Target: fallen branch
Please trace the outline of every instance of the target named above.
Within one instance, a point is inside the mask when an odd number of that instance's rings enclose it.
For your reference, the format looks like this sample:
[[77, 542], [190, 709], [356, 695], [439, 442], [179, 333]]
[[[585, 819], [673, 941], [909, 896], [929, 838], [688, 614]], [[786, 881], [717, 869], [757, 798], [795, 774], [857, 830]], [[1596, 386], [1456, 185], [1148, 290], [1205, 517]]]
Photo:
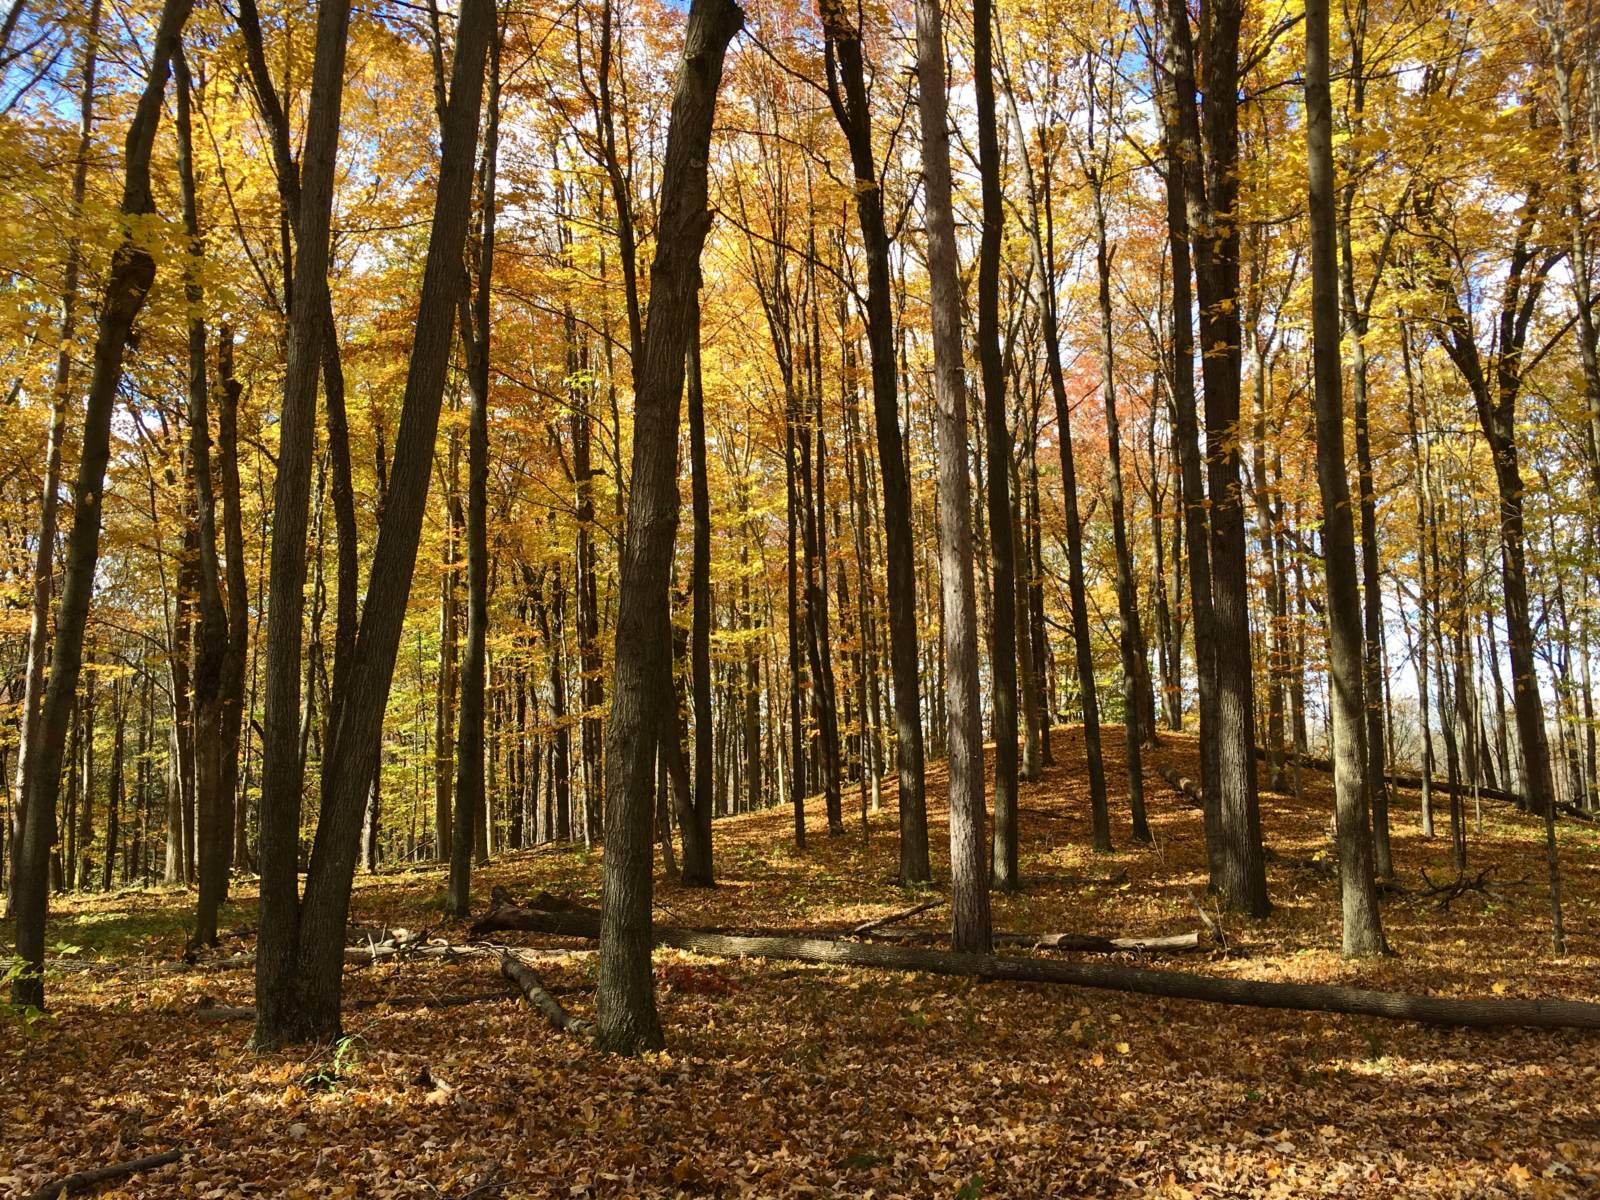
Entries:
[[[1470, 877], [1460, 873], [1455, 880], [1436, 885], [1423, 868], [1421, 875], [1428, 887], [1408, 895], [1416, 899], [1435, 899], [1435, 908], [1447, 910], [1451, 903], [1470, 892], [1476, 892], [1487, 898], [1504, 902], [1504, 895], [1491, 889], [1488, 885], [1493, 868], [1489, 867], [1478, 872], [1476, 876]], [[1524, 885], [1527, 881], [1526, 877], [1499, 885], [1511, 887]]]
[[851, 936], [864, 936], [885, 926], [903, 921], [944, 904], [945, 902], [941, 896], [911, 907], [859, 924], [849, 931]]
[[1021, 932], [995, 932], [991, 938], [995, 945], [1023, 945], [1041, 949], [1096, 953], [1134, 952], [1138, 953], [1195, 951], [1205, 949], [1198, 931], [1180, 934], [1149, 937], [1109, 937], [1076, 933], [1058, 933], [1036, 934]]
[[[1520, 1027], [1600, 1030], [1600, 1004], [1569, 1000], [1465, 999], [1431, 997], [1340, 986], [1257, 981], [1107, 964], [1090, 964], [835, 941], [719, 935], [691, 929], [654, 926], [654, 944], [713, 956], [750, 957], [962, 976], [990, 980], [1067, 985], [1242, 1006], [1339, 1013], [1475, 1028]], [[537, 913], [544, 933], [589, 939], [599, 938], [600, 920], [587, 914]]]
[[549, 1022], [555, 1029], [579, 1036], [586, 1036], [593, 1028], [589, 1022], [573, 1016], [546, 990], [538, 974], [511, 952], [501, 954], [500, 965], [502, 975], [517, 985], [529, 1001]]
[[158, 1168], [179, 1161], [183, 1151], [175, 1149], [156, 1154], [77, 1172], [49, 1183], [27, 1195], [23, 1200], [55, 1200], [70, 1193], [85, 1191], [100, 1184]]

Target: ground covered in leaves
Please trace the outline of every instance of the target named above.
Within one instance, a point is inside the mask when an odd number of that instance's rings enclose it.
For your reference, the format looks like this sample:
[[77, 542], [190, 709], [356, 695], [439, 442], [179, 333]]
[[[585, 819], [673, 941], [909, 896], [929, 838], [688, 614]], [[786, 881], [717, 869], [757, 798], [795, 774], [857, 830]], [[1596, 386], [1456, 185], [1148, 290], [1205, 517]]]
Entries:
[[[180, 965], [189, 897], [179, 890], [124, 892], [57, 903], [52, 1013], [26, 1027], [11, 1013], [0, 1023], [0, 1194], [23, 1194], [59, 1173], [175, 1147], [181, 1162], [101, 1190], [99, 1196], [279, 1197], [804, 1196], [1136, 1196], [1585, 1197], [1600, 1194], [1600, 1036], [1565, 1033], [1465, 1032], [1359, 1018], [1217, 1006], [1112, 993], [658, 952], [667, 1051], [631, 1061], [604, 1056], [546, 1025], [500, 977], [492, 959], [413, 960], [349, 967], [347, 1038], [340, 1046], [264, 1055], [248, 1050], [249, 1019], [217, 1019], [217, 1007], [251, 1004], [252, 896], [248, 880], [237, 886], [220, 960]], [[1274, 915], [1265, 921], [1224, 920], [1229, 948], [1157, 964], [1257, 979], [1336, 982], [1444, 995], [1600, 998], [1595, 928], [1600, 891], [1600, 827], [1564, 824], [1561, 843], [1571, 953], [1551, 957], [1540, 824], [1506, 807], [1487, 807], [1470, 837], [1471, 873], [1490, 867], [1489, 888], [1438, 907], [1421, 878], [1450, 879], [1448, 838], [1421, 839], [1415, 794], [1395, 799], [1395, 854], [1401, 888], [1383, 906], [1395, 958], [1347, 964], [1339, 958], [1326, 777], [1307, 772], [1304, 798], [1262, 794]], [[1152, 778], [1153, 849], [1128, 839], [1119, 738], [1107, 738], [1119, 852], [1090, 853], [1081, 733], [1056, 734], [1057, 765], [1022, 791], [1023, 872], [1038, 879], [1021, 895], [994, 899], [997, 930], [1165, 935], [1199, 928], [1205, 856], [1199, 813]], [[815, 808], [808, 852], [793, 850], [790, 813], [775, 811], [717, 822], [718, 889], [707, 894], [657, 879], [658, 920], [688, 926], [846, 926], [900, 910], [940, 892], [899, 888], [892, 791], [884, 811], [830, 840]], [[359, 879], [354, 924], [434, 928], [432, 936], [464, 942], [466, 929], [442, 918], [443, 873], [426, 867]], [[597, 898], [599, 855], [577, 848], [502, 855], [480, 872], [475, 891]], [[498, 939], [555, 952], [535, 963], [552, 992], [577, 1014], [592, 1012], [594, 959], [579, 942], [511, 934]], [[937, 876], [947, 847], [942, 774], [930, 777]], [[1194, 743], [1169, 734], [1157, 759], [1196, 775]], [[935, 930], [949, 915], [935, 908], [912, 924]]]

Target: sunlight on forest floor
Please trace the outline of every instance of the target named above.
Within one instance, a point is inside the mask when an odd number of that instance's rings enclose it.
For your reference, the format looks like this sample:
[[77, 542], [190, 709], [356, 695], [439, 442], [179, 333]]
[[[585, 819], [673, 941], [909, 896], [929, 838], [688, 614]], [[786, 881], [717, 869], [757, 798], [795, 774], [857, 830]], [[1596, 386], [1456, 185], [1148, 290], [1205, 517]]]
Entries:
[[[347, 1000], [376, 1002], [348, 1014], [349, 1043], [336, 1052], [258, 1055], [245, 1048], [250, 1022], [199, 1019], [200, 1006], [252, 1004], [250, 969], [167, 969], [183, 952], [189, 895], [164, 888], [57, 902], [50, 941], [79, 947], [51, 982], [55, 1011], [26, 1031], [10, 1016], [0, 1028], [0, 1192], [26, 1191], [61, 1171], [181, 1146], [184, 1162], [101, 1191], [98, 1196], [460, 1197], [499, 1169], [497, 1196], [1593, 1196], [1600, 1192], [1600, 1040], [1575, 1033], [1471, 1032], [1360, 1018], [1207, 1005], [1114, 993], [657, 953], [668, 1051], [636, 1060], [610, 1059], [551, 1029], [518, 998], [427, 1008], [423, 999], [505, 994], [492, 960], [402, 962], [348, 970]], [[1224, 922], [1234, 953], [1154, 960], [1156, 965], [1263, 979], [1350, 983], [1443, 995], [1600, 998], [1594, 926], [1600, 891], [1600, 830], [1561, 826], [1570, 956], [1550, 958], [1541, 824], [1506, 807], [1485, 806], [1483, 833], [1468, 830], [1471, 872], [1488, 867], [1499, 899], [1468, 893], [1445, 909], [1413, 895], [1384, 902], [1392, 959], [1347, 964], [1338, 957], [1337, 883], [1311, 860], [1330, 851], [1328, 777], [1307, 771], [1305, 799], [1262, 794], [1274, 916]], [[1081, 730], [1056, 731], [1057, 766], [1021, 791], [1024, 874], [1058, 878], [994, 900], [996, 930], [1132, 935], [1196, 930], [1205, 878], [1200, 816], [1156, 778], [1148, 785], [1155, 850], [1129, 840], [1119, 730], [1106, 729], [1117, 854], [1091, 854]], [[827, 838], [820, 802], [812, 809], [808, 852], [792, 849], [792, 813], [778, 809], [716, 823], [717, 890], [706, 893], [657, 880], [658, 919], [678, 925], [743, 927], [856, 923], [909, 906], [919, 893], [898, 887], [893, 788], [862, 845], [857, 795], [847, 791], [848, 836]], [[352, 924], [438, 928], [456, 941], [468, 935], [441, 917], [444, 870], [429, 866], [358, 878]], [[576, 848], [501, 855], [475, 879], [479, 912], [495, 884], [520, 897], [541, 890], [594, 902], [600, 855]], [[1450, 878], [1446, 809], [1434, 841], [1421, 839], [1415, 793], [1394, 800], [1394, 853], [1402, 887]], [[592, 1011], [593, 955], [580, 951], [539, 964], [547, 985], [574, 1011]], [[251, 949], [254, 895], [243, 881], [223, 919], [223, 958]], [[929, 773], [936, 883], [948, 856], [941, 764]], [[1170, 733], [1155, 758], [1197, 775], [1194, 740]], [[572, 941], [511, 934], [518, 944], [572, 947]], [[935, 908], [917, 926], [938, 929], [949, 913]]]

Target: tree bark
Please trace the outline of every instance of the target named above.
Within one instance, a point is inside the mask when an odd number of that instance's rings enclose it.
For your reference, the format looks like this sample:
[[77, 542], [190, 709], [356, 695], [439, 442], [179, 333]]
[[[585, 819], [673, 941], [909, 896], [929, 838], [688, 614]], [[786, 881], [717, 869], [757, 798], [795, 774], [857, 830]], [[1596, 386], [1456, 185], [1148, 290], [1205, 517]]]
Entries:
[[[59, 521], [59, 496], [72, 373], [72, 346], [76, 335], [83, 246], [75, 225], [82, 217], [94, 123], [102, 0], [91, 0], [80, 63], [79, 126], [73, 164], [69, 218], [75, 227], [67, 243], [61, 294], [60, 345], [56, 358], [35, 551], [32, 566], [29, 627], [26, 650], [23, 703], [20, 711], [11, 826], [11, 863], [7, 891], [8, 906], [15, 905], [15, 887], [23, 870], [22, 857], [31, 779], [37, 762], [37, 737], [49, 655], [52, 582]], [[12, 11], [20, 16], [20, 3]]]
[[697, 279], [692, 297], [692, 329], [686, 349], [687, 400], [690, 444], [693, 526], [691, 666], [694, 731], [694, 762], [691, 811], [682, 826], [683, 846], [682, 881], [687, 886], [708, 887], [714, 884], [712, 845], [713, 794], [712, 787], [713, 756], [710, 643], [711, 611], [710, 576], [711, 531], [710, 502], [700, 350], [700, 305]]
[[[468, 220], [487, 48], [496, 24], [490, 0], [469, 0], [461, 13], [448, 108], [443, 123], [439, 182], [395, 456], [352, 663], [348, 692], [323, 763], [322, 807], [302, 904], [294, 904], [293, 834], [279, 828], [276, 869], [288, 871], [277, 887], [272, 955], [258, 954], [257, 1043], [264, 1047], [297, 1040], [328, 1039], [338, 1036], [343, 937], [366, 797], [377, 767], [382, 722], [416, 557], [454, 323], [461, 255]], [[308, 137], [302, 225], [326, 220], [326, 209], [308, 182], [318, 155], [336, 150], [337, 101], [332, 122], [319, 130], [326, 139]], [[336, 29], [341, 46], [318, 59], [313, 73], [336, 91], [342, 77], [342, 29]], [[308, 243], [326, 246], [325, 225], [300, 240], [302, 268]], [[325, 255], [306, 284], [325, 286]], [[264, 854], [262, 938], [267, 934], [267, 883]], [[298, 822], [298, 795], [288, 813]], [[347, 12], [329, 20], [341, 26]], [[295, 376], [293, 344], [289, 375]], [[324, 30], [319, 14], [319, 51]]]
[[204, 295], [199, 279], [199, 265], [204, 253], [193, 166], [192, 81], [181, 46], [173, 56], [179, 179], [183, 217], [190, 258], [185, 267], [185, 296], [188, 309], [188, 378], [189, 470], [194, 494], [198, 620], [195, 627], [192, 711], [198, 888], [196, 923], [191, 939], [193, 945], [216, 945], [218, 911], [225, 893], [232, 848], [223, 819], [221, 754], [226, 750], [222, 735], [225, 661], [229, 650], [228, 616], [223, 603], [217, 544], [217, 507], [212, 473], [208, 375], [208, 332], [203, 316]]
[[463, 302], [460, 324], [468, 357], [469, 412], [466, 535], [467, 573], [467, 634], [461, 669], [460, 729], [457, 744], [456, 810], [448, 893], [448, 910], [463, 918], [470, 910], [471, 870], [476, 818], [485, 808], [485, 697], [488, 618], [487, 488], [488, 484], [488, 412], [490, 393], [491, 309], [496, 221], [496, 193], [500, 107], [500, 38], [497, 34], [490, 40], [488, 114], [479, 180], [480, 219], [475, 291], [470, 306]]

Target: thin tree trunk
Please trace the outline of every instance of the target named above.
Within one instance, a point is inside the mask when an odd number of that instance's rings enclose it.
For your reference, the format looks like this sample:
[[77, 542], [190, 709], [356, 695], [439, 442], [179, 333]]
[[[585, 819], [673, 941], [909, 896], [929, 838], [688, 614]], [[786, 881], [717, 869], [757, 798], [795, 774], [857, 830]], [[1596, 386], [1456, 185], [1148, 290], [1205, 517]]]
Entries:
[[[156, 265], [148, 251], [126, 235], [113, 253], [99, 315], [92, 374], [85, 402], [79, 468], [73, 492], [74, 525], [68, 540], [62, 590], [56, 613], [55, 637], [36, 735], [37, 772], [28, 781], [27, 809], [15, 893], [17, 956], [22, 965], [12, 988], [15, 1004], [43, 1008], [43, 970], [50, 842], [54, 832], [64, 751], [82, 659], [84, 633], [99, 553], [105, 471], [109, 457], [111, 419], [123, 375], [125, 350], [134, 322], [154, 282]], [[124, 157], [125, 177], [120, 210], [127, 217], [144, 216], [155, 209], [150, 182], [150, 159], [173, 54], [190, 11], [190, 0], [165, 0], [149, 60], [149, 72], [129, 129]]]
[[1329, 660], [1333, 683], [1333, 748], [1337, 839], [1340, 859], [1344, 955], [1375, 955], [1386, 950], [1373, 875], [1373, 850], [1367, 805], [1365, 667], [1363, 659], [1360, 598], [1356, 587], [1355, 540], [1344, 449], [1337, 250], [1335, 234], [1332, 108], [1329, 83], [1329, 0], [1308, 0], [1306, 7], [1305, 94], [1307, 121], [1307, 170], [1312, 269], [1313, 356], [1318, 477], [1322, 500], [1329, 632]]
[[[466, 535], [467, 575], [467, 634], [461, 669], [460, 729], [457, 745], [456, 809], [447, 906], [455, 916], [465, 916], [470, 909], [472, 852], [476, 825], [488, 806], [485, 791], [485, 702], [488, 608], [487, 490], [488, 484], [488, 412], [490, 393], [491, 309], [496, 221], [496, 195], [500, 107], [500, 38], [497, 33], [490, 41], [488, 113], [478, 190], [480, 207], [476, 283], [470, 306], [463, 302], [460, 324], [468, 359], [469, 412]], [[560, 831], [564, 841], [569, 830]]]
[[687, 403], [690, 447], [693, 526], [691, 667], [694, 729], [694, 763], [690, 820], [683, 822], [682, 882], [687, 886], [708, 887], [713, 885], [712, 826], [713, 806], [712, 783], [713, 762], [710, 636], [712, 619], [710, 585], [711, 522], [700, 348], [700, 315], [698, 285], [691, 296], [693, 326], [686, 350]]
[[925, 792], [916, 593], [909, 476], [901, 430], [895, 360], [888, 235], [872, 137], [871, 117], [862, 58], [861, 31], [843, 9], [830, 5], [822, 9], [829, 102], [849, 146], [855, 183], [854, 195], [867, 263], [867, 298], [865, 307], [886, 541], [886, 570], [899, 784], [900, 876], [905, 883], [930, 880]]
[[189, 467], [194, 494], [198, 617], [195, 628], [192, 720], [199, 890], [192, 944], [216, 945], [218, 912], [225, 894], [232, 849], [223, 819], [221, 754], [226, 750], [222, 728], [226, 660], [229, 650], [228, 618], [221, 593], [221, 572], [217, 549], [217, 510], [212, 474], [207, 351], [208, 333], [203, 317], [204, 295], [199, 280], [199, 264], [204, 252], [195, 187], [192, 128], [192, 82], [181, 46], [173, 56], [179, 179], [184, 223], [191, 258], [185, 269], [185, 294], [188, 307], [188, 379]]
[[[987, 953], [991, 947], [990, 903], [984, 849], [984, 771], [971, 522], [972, 518], [966, 442], [967, 419], [958, 257], [953, 213], [945, 73], [945, 51], [940, 0], [918, 0], [916, 6], [918, 94], [921, 122], [936, 409], [939, 461], [940, 573], [945, 614], [949, 732], [949, 788], [953, 931], [952, 948], [958, 952]], [[1009, 736], [1014, 772], [1015, 711]], [[1009, 503], [999, 528], [1009, 535]], [[1003, 491], [1006, 472], [1001, 470], [999, 486]]]
[[[16, 904], [15, 888], [23, 870], [26, 816], [37, 757], [37, 742], [50, 640], [50, 605], [57, 538], [63, 443], [65, 439], [72, 378], [72, 346], [76, 336], [82, 255], [81, 237], [76, 227], [82, 217], [95, 115], [96, 85], [102, 0], [91, 0], [80, 61], [79, 126], [75, 151], [68, 217], [73, 229], [67, 243], [62, 285], [59, 339], [52, 390], [36, 546], [32, 566], [29, 630], [27, 639], [23, 702], [20, 713], [11, 823], [11, 863], [7, 891], [8, 908]], [[13, 5], [13, 13], [20, 14], [21, 3]]]
[[683, 56], [673, 93], [661, 188], [662, 202], [643, 357], [637, 364], [632, 474], [617, 618], [612, 712], [607, 733], [606, 853], [604, 860], [596, 1043], [623, 1054], [663, 1045], [651, 968], [651, 766], [662, 729], [659, 707], [667, 691], [671, 649], [662, 636], [669, 621], [667, 588], [679, 503], [676, 480], [679, 413], [687, 346], [694, 333], [694, 294], [699, 282], [699, 257], [711, 220], [707, 205], [707, 170], [713, 115], [727, 45], [743, 24], [743, 13], [732, 0], [693, 0], [688, 17]]

